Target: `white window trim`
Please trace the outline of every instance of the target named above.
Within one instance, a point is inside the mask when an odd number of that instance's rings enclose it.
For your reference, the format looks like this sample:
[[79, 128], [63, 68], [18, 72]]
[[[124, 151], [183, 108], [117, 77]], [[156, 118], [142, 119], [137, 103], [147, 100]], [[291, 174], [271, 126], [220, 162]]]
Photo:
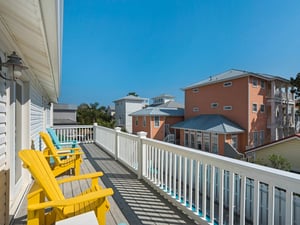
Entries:
[[223, 110], [228, 111], [232, 110], [232, 106], [228, 105], [227, 106], [223, 106]]
[[265, 89], [266, 82], [263, 80], [260, 81], [261, 84], [264, 83], [264, 86], [261, 85], [261, 88], [264, 89]]
[[228, 87], [232, 86], [232, 81], [227, 81], [229, 82], [224, 82], [223, 85], [223, 87]]
[[[258, 79], [256, 78], [252, 78], [252, 86], [256, 88], [257, 86], [258, 88]], [[256, 81], [256, 84], [254, 84], [254, 81]]]
[[199, 112], [199, 107], [193, 107], [192, 111], [193, 109], [193, 112]]
[[[154, 116], [154, 127], [156, 127], [156, 128], [160, 126], [160, 116]], [[156, 118], [158, 118], [158, 125], [156, 125]]]
[[199, 88], [193, 88], [192, 91], [194, 93], [199, 93]]
[[[258, 112], [257, 107], [258, 106], [257, 103], [252, 103], [252, 112], [258, 113], [256, 112]], [[256, 105], [256, 110], [254, 110], [254, 105]]]
[[215, 103], [211, 103], [211, 108], [218, 108], [218, 103], [214, 102]]
[[[260, 111], [261, 113], [265, 113], [265, 106], [266, 105], [262, 104], [260, 106]], [[264, 106], [264, 110], [262, 112], [261, 107]]]

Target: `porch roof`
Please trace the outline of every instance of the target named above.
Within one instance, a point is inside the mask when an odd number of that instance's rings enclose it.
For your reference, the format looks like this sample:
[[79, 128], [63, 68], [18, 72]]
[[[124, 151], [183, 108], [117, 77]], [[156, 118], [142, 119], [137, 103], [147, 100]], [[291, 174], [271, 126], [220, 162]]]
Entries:
[[[21, 80], [27, 81], [30, 80], [35, 83], [40, 85], [41, 90], [43, 90], [43, 94], [52, 102], [57, 102], [60, 90], [62, 51], [62, 38], [63, 16], [63, 1], [45, 1], [34, 0], [30, 1], [0, 1], [0, 36], [1, 50], [9, 55], [14, 51], [22, 58], [24, 65], [29, 68], [22, 73], [27, 75], [21, 77]], [[6, 61], [3, 57], [1, 61]]]
[[213, 133], [220, 133], [224, 134], [237, 133], [243, 133], [244, 129], [242, 128], [236, 123], [230, 120], [224, 116], [222, 115], [216, 115], [212, 114], [214, 115], [200, 115], [186, 120], [175, 124], [170, 127], [177, 129], [186, 129], [195, 130]]

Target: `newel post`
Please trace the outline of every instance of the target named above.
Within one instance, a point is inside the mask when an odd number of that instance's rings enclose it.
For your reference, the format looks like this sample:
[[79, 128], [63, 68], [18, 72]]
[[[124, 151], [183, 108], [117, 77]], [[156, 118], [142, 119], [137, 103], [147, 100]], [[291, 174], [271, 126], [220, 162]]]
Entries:
[[94, 123], [93, 124], [93, 142], [96, 143], [98, 143], [96, 141], [97, 137], [96, 133], [97, 129], [96, 129], [98, 125], [96, 122]]
[[144, 165], [143, 158], [145, 157], [143, 157], [145, 149], [145, 144], [143, 143], [143, 139], [145, 139], [147, 135], [147, 132], [141, 131], [142, 132], [138, 132], [137, 134], [139, 138], [138, 149], [138, 179], [142, 179], [143, 173], [143, 169]]
[[119, 133], [121, 132], [121, 128], [119, 127], [115, 127], [115, 133], [116, 131], [115, 136], [115, 153], [114, 151], [115, 156], [115, 160], [118, 160], [119, 150]]

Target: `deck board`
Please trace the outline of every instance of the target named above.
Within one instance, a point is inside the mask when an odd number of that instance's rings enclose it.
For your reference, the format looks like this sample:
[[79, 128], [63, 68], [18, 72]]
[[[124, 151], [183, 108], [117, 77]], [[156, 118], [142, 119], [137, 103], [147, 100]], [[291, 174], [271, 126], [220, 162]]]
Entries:
[[[114, 195], [109, 198], [110, 206], [110, 210], [107, 214], [106, 221], [108, 225], [125, 224], [132, 224], [136, 225], [141, 224], [196, 224], [196, 223], [171, 204], [157, 192], [150, 187], [147, 183], [142, 180], [138, 180], [136, 175], [127, 169], [94, 144], [83, 144], [81, 146], [84, 152], [83, 161], [81, 168], [81, 173], [89, 173], [97, 171], [101, 171], [104, 172], [104, 176], [99, 180], [100, 185], [104, 187], [111, 187], [114, 191]], [[72, 184], [62, 186], [62, 189], [66, 197], [70, 197], [76, 195], [89, 184], [85, 182], [72, 182]], [[23, 202], [15, 217], [13, 225], [26, 224], [26, 198]]]

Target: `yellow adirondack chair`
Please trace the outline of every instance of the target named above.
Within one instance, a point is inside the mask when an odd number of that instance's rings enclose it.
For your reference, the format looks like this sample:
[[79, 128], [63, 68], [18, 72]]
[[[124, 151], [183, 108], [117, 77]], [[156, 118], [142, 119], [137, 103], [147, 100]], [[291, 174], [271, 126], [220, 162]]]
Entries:
[[[42, 132], [39, 133], [39, 134], [46, 146], [46, 147], [43, 152], [48, 162], [52, 169], [55, 176], [57, 176], [71, 169], [74, 169], [75, 176], [79, 175], [80, 173], [80, 167], [82, 160], [81, 156], [83, 153], [80, 148], [64, 148], [60, 150], [57, 150], [54, 145], [48, 133]], [[53, 162], [51, 162], [51, 157], [53, 160]]]
[[[100, 172], [75, 176], [71, 176], [57, 181], [51, 170], [42, 152], [34, 150], [19, 150], [19, 156], [23, 162], [23, 166], [29, 170], [36, 181], [27, 196], [28, 200], [28, 206], [27, 225], [46, 225], [55, 224], [56, 221], [71, 217], [94, 210], [98, 221], [99, 225], [104, 225], [106, 222], [106, 213], [109, 209], [109, 203], [106, 197], [113, 195], [113, 190], [110, 188], [103, 189], [98, 183], [98, 178], [104, 174]], [[91, 183], [90, 187], [78, 196], [67, 199], [64, 196], [59, 185], [66, 182], [76, 181], [81, 179], [91, 179]]]

